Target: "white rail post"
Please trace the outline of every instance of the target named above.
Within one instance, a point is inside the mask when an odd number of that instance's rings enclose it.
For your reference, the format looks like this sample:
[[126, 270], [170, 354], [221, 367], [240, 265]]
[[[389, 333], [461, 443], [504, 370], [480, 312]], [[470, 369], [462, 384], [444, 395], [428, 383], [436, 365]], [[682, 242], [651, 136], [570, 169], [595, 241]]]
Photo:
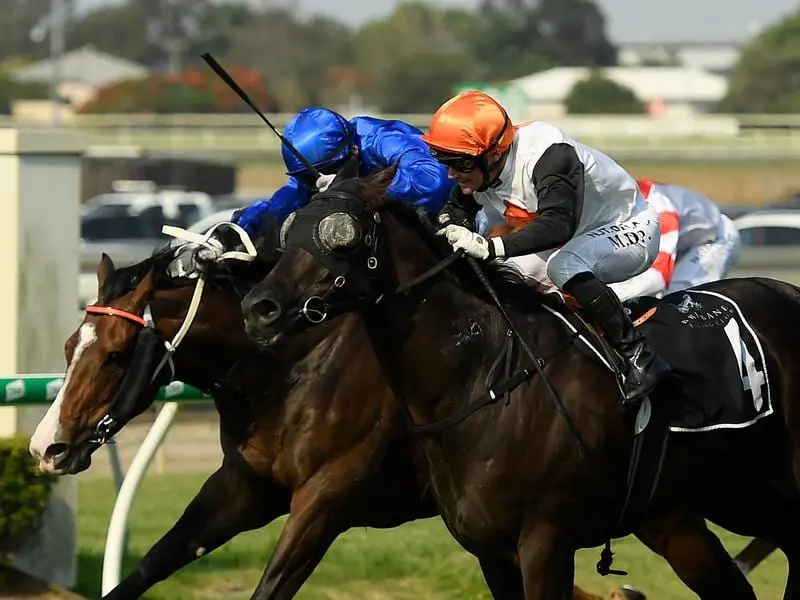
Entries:
[[[84, 136], [76, 132], [53, 129], [8, 129], [0, 129], [0, 221], [4, 228], [0, 241], [3, 287], [0, 297], [0, 373], [48, 372], [64, 369], [63, 343], [76, 328], [75, 310], [78, 305], [77, 291], [80, 229], [80, 193], [82, 161], [86, 146]], [[77, 487], [74, 478], [65, 478], [56, 483], [39, 531], [13, 559], [13, 565], [19, 569], [63, 587], [75, 585], [77, 565], [76, 542], [76, 521]], [[0, 406], [0, 436], [31, 434], [46, 410], [46, 406]]]
[[133, 460], [120, 488], [110, 520], [107, 535], [103, 562], [102, 583], [101, 591], [104, 596], [119, 584], [124, 556], [127, 523], [134, 498], [140, 484], [146, 473], [152, 459], [170, 428], [178, 408], [178, 403], [168, 402], [163, 406]]

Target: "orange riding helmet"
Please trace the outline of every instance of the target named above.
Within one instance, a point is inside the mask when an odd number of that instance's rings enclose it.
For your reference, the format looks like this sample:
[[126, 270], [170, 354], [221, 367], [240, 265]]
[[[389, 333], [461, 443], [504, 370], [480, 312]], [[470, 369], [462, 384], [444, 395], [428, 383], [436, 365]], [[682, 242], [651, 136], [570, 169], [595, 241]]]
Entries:
[[428, 133], [421, 137], [431, 149], [431, 155], [441, 163], [466, 172], [486, 164], [483, 158], [489, 151], [506, 149], [513, 143], [516, 131], [503, 107], [495, 100], [483, 92], [475, 91], [465, 91], [445, 102], [433, 115]]

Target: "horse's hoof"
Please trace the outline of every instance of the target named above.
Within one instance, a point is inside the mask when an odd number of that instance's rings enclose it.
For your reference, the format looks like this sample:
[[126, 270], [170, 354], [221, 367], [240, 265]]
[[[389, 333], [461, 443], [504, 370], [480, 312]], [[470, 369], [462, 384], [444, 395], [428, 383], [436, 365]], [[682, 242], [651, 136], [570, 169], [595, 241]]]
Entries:
[[613, 591], [610, 597], [610, 600], [646, 600], [646, 596], [641, 591], [634, 587], [629, 585], [623, 585], [623, 586]]

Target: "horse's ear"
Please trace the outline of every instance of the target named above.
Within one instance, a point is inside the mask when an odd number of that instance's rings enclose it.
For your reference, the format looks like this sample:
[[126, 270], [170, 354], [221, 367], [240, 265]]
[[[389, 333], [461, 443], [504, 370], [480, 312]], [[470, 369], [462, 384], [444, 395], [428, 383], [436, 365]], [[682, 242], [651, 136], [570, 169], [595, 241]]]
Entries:
[[383, 192], [391, 185], [395, 175], [400, 167], [400, 162], [398, 161], [391, 166], [374, 173], [368, 177], [364, 178], [364, 182], [368, 187], [381, 189]]
[[102, 295], [102, 292], [105, 282], [109, 276], [115, 272], [115, 266], [111, 258], [105, 253], [103, 253], [97, 269], [98, 291], [98, 295]]
[[134, 290], [133, 290], [130, 302], [132, 308], [135, 309], [142, 307], [154, 289], [155, 285], [155, 278], [154, 273], [151, 269], [139, 282]]
[[399, 161], [391, 166], [382, 170], [376, 172], [363, 179], [361, 183], [363, 191], [369, 196], [383, 195], [391, 184], [399, 167]]
[[380, 184], [385, 186], [387, 188], [390, 186], [399, 168], [399, 161], [389, 167], [378, 173]]

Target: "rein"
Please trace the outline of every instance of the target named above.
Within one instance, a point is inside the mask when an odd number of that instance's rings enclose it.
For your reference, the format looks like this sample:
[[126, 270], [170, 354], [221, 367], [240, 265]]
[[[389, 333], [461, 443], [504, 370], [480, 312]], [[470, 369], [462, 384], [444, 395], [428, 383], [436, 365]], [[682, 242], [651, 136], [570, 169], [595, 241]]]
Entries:
[[[583, 457], [585, 446], [579, 432], [557, 392], [543, 371], [544, 361], [536, 357], [513, 322], [510, 316], [502, 305], [498, 296], [487, 277], [474, 258], [468, 257], [468, 262], [501, 314], [519, 343], [531, 361], [538, 374], [542, 379], [547, 390], [557, 409], [566, 422], [578, 445], [579, 455]], [[520, 384], [531, 375], [526, 368], [514, 375], [515, 378], [525, 373], [524, 377], [514, 387]], [[571, 345], [576, 336], [573, 333], [564, 349]]]

